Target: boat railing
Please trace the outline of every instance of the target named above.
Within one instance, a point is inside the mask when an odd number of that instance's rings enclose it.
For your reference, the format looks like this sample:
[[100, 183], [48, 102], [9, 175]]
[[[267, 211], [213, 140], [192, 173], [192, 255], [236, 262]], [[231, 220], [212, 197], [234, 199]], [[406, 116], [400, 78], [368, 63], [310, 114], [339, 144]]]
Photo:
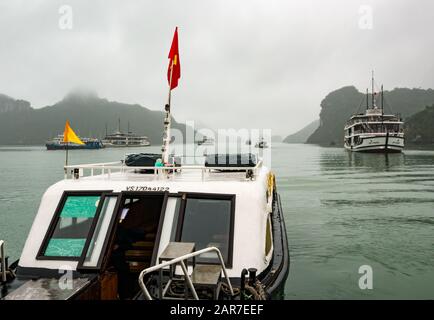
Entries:
[[240, 167], [228, 166], [216, 166], [194, 165], [168, 166], [159, 167], [157, 166], [128, 166], [122, 161], [102, 163], [98, 163], [64, 166], [64, 175], [65, 179], [78, 179], [84, 176], [106, 175], [110, 179], [113, 173], [141, 172], [145, 171], [152, 172], [155, 179], [162, 178], [167, 179], [169, 173], [171, 178], [175, 179], [175, 173], [180, 173], [186, 171], [196, 171], [201, 173], [201, 180], [205, 181], [206, 172], [214, 171], [237, 172], [245, 172], [246, 176], [252, 180], [257, 176], [258, 171], [262, 166], [262, 160], [259, 160], [255, 166], [244, 166]]
[[1, 278], [0, 276], [1, 282], [6, 282], [7, 278], [6, 262], [5, 249], [4, 241], [2, 240], [0, 240], [0, 250], [1, 268]]
[[359, 123], [365, 124], [363, 123], [372, 124], [377, 124], [381, 123], [386, 124], [392, 123], [390, 124], [402, 124], [402, 120], [398, 117], [393, 118], [389, 117], [384, 117], [383, 119], [379, 118], [380, 119], [364, 118], [357, 118], [348, 120], [346, 124], [348, 126], [355, 124], [361, 124]]
[[234, 291], [227, 272], [224, 262], [223, 258], [219, 249], [215, 247], [210, 247], [187, 254], [183, 255], [171, 260], [163, 262], [154, 266], [145, 269], [140, 272], [138, 279], [139, 285], [144, 295], [147, 300], [153, 300], [143, 280], [145, 275], [153, 272], [161, 270], [172, 265], [179, 264], [183, 272], [185, 279], [190, 290], [195, 300], [199, 300], [197, 293], [192, 282], [191, 276], [189, 275], [187, 266], [184, 261], [201, 255], [210, 252], [214, 252], [217, 254], [219, 261], [221, 267], [230, 292], [232, 297], [234, 295]]

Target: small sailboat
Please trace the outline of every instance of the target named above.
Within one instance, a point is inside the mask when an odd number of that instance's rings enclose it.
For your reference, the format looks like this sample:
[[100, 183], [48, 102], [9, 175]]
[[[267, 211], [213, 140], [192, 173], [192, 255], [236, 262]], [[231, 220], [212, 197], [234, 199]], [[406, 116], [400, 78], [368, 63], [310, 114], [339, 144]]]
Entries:
[[344, 147], [348, 150], [356, 152], [396, 153], [402, 151], [404, 147], [404, 123], [399, 115], [393, 114], [384, 114], [384, 95], [383, 86], [381, 86], [381, 103], [380, 107], [377, 106], [376, 95], [374, 88], [374, 76], [372, 72], [372, 95], [371, 106], [369, 103], [369, 94], [367, 89], [366, 96], [366, 109], [364, 113], [354, 114], [347, 122], [344, 128]]
[[262, 148], [260, 149], [267, 148], [269, 147], [266, 141], [262, 138], [261, 137], [260, 141], [258, 141], [255, 145], [256, 148]]
[[198, 140], [197, 143], [197, 145], [214, 145], [214, 139], [206, 136], [203, 136], [202, 140]]

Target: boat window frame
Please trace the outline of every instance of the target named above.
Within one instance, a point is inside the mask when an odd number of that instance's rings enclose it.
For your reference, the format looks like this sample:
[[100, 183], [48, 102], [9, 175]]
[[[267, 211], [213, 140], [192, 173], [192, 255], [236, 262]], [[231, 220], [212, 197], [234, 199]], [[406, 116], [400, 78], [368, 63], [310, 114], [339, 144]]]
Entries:
[[[66, 261], [79, 261], [84, 251], [87, 251], [86, 243], [88, 242], [93, 235], [94, 227], [92, 231], [92, 227], [99, 217], [100, 212], [102, 208], [104, 195], [107, 194], [112, 194], [112, 190], [88, 190], [84, 191], [80, 190], [64, 190], [54, 213], [49, 226], [45, 234], [36, 256], [36, 260], [43, 260]], [[49, 241], [53, 235], [56, 227], [60, 219], [60, 215], [69, 196], [99, 196], [100, 198], [95, 214], [93, 218], [92, 224], [87, 235], [85, 245], [80, 256], [79, 257], [61, 256], [45, 256], [45, 251], [48, 246]]]
[[[117, 208], [118, 212], [117, 216], [120, 218], [121, 213], [120, 207], [126, 198], [136, 195], [140, 197], [146, 195], [158, 195], [163, 196], [163, 201], [161, 209], [160, 214], [157, 231], [154, 242], [154, 246], [151, 258], [150, 267], [156, 264], [158, 252], [159, 250], [162, 231], [164, 222], [168, 199], [169, 197], [178, 196], [177, 194], [172, 194], [168, 191], [122, 191], [120, 199], [119, 207]], [[114, 237], [110, 240], [114, 241]], [[112, 246], [112, 242], [110, 246]]]
[[[107, 252], [111, 253], [116, 236], [117, 228], [122, 212], [121, 208], [127, 198], [136, 196], [139, 197], [156, 195], [163, 196], [162, 208], [160, 214], [159, 222], [155, 240], [155, 242], [150, 265], [154, 265], [157, 258], [164, 221], [168, 198], [173, 196], [178, 197], [178, 194], [170, 194], [169, 191], [122, 191], [114, 193], [106, 193], [107, 196], [117, 195], [118, 197], [114, 210], [114, 213], [108, 229], [97, 265], [98, 266], [84, 266], [84, 264], [88, 248], [84, 248], [77, 267], [77, 271], [82, 272], [98, 272], [101, 270], [105, 269], [109, 256], [107, 256]], [[89, 241], [89, 245], [93, 235], [86, 240]], [[96, 221], [94, 228], [96, 228]]]
[[[236, 194], [207, 193], [195, 192], [178, 192], [181, 197], [181, 202], [179, 212], [178, 222], [175, 237], [175, 242], [181, 242], [182, 230], [184, 223], [185, 214], [188, 198], [199, 199], [222, 200], [231, 200], [230, 214], [229, 237], [227, 261], [224, 261], [226, 268], [230, 269], [233, 265], [233, 255], [235, 224], [235, 216]], [[201, 262], [201, 264], [216, 264], [209, 262]]]
[[[109, 193], [103, 193], [101, 196], [99, 208], [97, 212], [93, 221], [81, 255], [79, 258], [77, 266], [77, 271], [99, 271], [101, 268], [105, 257], [104, 254], [107, 250], [116, 221], [119, 219], [120, 214], [119, 209], [122, 202], [122, 192], [111, 192]], [[117, 197], [116, 202], [104, 240], [96, 266], [84, 266], [85, 261], [87, 253], [97, 225], [98, 224], [104, 202], [107, 197]]]

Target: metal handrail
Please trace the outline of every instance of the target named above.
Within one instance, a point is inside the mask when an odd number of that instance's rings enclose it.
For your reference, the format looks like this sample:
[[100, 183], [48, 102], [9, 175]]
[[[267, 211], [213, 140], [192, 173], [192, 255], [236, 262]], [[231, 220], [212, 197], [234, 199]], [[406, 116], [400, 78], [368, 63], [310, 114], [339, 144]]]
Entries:
[[143, 292], [147, 300], [153, 300], [146, 287], [143, 280], [144, 276], [149, 273], [162, 269], [168, 266], [180, 263], [182, 269], [186, 280], [195, 300], [199, 300], [195, 289], [189, 276], [187, 267], [185, 265], [184, 261], [193, 257], [195, 257], [208, 252], [213, 251], [217, 253], [221, 266], [231, 294], [233, 297], [234, 293], [233, 288], [230, 282], [223, 259], [221, 253], [219, 249], [215, 247], [209, 247], [204, 249], [193, 252], [179, 257], [159, 264], [142, 270], [138, 278], [139, 285]]
[[262, 160], [259, 160], [254, 167], [226, 167], [218, 166], [214, 167], [201, 165], [194, 165], [172, 166], [159, 167], [153, 166], [127, 166], [122, 162], [97, 163], [93, 164], [72, 165], [64, 166], [65, 172], [65, 179], [69, 178], [68, 177], [68, 169], [91, 169], [91, 176], [95, 175], [94, 174], [94, 169], [100, 169], [103, 175], [106, 170], [109, 178], [112, 170], [118, 170], [121, 172], [125, 170], [152, 170], [155, 176], [159, 172], [169, 171], [176, 170], [195, 170], [202, 171], [202, 177], [206, 170], [214, 170], [237, 171], [241, 171], [258, 170], [262, 165]]
[[6, 260], [4, 246], [5, 248], [4, 241], [2, 240], [0, 240], [0, 249], [1, 267], [1, 280], [2, 282], [6, 282], [7, 278], [6, 269]]

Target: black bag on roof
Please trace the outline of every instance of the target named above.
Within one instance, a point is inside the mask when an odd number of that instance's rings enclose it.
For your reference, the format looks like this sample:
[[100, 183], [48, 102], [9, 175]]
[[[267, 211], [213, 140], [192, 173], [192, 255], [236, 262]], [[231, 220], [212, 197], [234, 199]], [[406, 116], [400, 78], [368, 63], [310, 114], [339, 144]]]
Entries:
[[162, 158], [161, 154], [143, 153], [140, 153], [136, 154], [130, 154], [126, 156], [125, 160], [125, 164], [128, 166], [137, 167], [137, 166], [148, 167], [154, 167], [157, 160]]
[[214, 154], [206, 155], [205, 163], [205, 167], [255, 167], [257, 163], [256, 155], [249, 153], [245, 154]]

